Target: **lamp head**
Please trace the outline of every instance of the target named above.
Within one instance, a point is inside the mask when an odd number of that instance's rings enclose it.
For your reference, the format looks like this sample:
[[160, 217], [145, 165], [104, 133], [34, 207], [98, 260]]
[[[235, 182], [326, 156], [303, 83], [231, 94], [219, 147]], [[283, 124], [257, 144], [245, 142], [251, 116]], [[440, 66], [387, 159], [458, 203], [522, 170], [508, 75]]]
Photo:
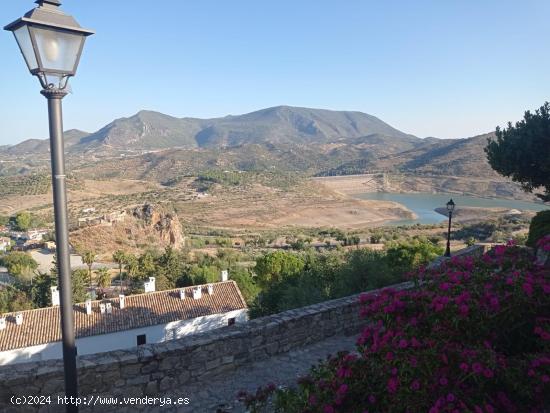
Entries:
[[73, 17], [65, 13], [58, 7], [62, 4], [60, 0], [37, 0], [38, 7], [31, 10], [22, 17], [7, 25], [4, 29], [13, 32], [26, 63], [31, 74], [38, 77], [44, 89], [65, 89], [68, 79], [76, 74], [78, 65], [86, 37], [95, 33], [90, 30], [82, 28]]
[[453, 200], [451, 199], [446, 205], [447, 209], [449, 212], [453, 212], [454, 208], [455, 208], [455, 204]]

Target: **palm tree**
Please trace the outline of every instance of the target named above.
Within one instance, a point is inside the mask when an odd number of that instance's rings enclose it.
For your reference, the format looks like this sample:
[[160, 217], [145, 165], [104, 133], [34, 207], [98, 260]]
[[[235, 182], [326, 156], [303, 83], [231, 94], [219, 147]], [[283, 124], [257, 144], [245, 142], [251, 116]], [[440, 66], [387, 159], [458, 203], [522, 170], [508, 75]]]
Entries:
[[96, 257], [95, 253], [92, 251], [85, 251], [81, 256], [83, 261], [88, 267], [89, 286], [91, 289], [92, 285], [92, 267]]
[[122, 292], [122, 272], [123, 266], [126, 260], [126, 255], [123, 250], [118, 250], [114, 252], [113, 256], [113, 260], [118, 264], [119, 268], [119, 274], [120, 288]]
[[98, 279], [97, 283], [100, 288], [105, 288], [109, 287], [111, 283], [111, 279], [110, 277], [108, 268], [104, 267], [102, 267], [97, 271], [98, 275]]

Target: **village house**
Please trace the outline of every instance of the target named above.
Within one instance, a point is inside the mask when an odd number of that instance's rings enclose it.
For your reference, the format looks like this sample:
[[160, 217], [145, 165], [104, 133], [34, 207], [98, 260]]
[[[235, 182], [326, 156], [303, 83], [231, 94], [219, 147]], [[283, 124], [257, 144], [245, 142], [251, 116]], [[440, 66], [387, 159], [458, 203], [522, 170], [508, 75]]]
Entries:
[[52, 251], [52, 252], [56, 250], [56, 243], [53, 241], [47, 241], [43, 243], [43, 248], [47, 250]]
[[[152, 276], [145, 284], [146, 293], [137, 295], [127, 296], [121, 295], [117, 298], [108, 300], [94, 301], [74, 305], [75, 330], [77, 351], [78, 355], [91, 354], [129, 348], [145, 344], [158, 343], [225, 326], [244, 323], [248, 320], [246, 303], [235, 281], [224, 281], [212, 284], [155, 292], [155, 280]], [[59, 293], [56, 287], [52, 287], [52, 307], [5, 314], [0, 317], [0, 366], [37, 360], [58, 359], [62, 358], [62, 350], [60, 324]], [[225, 271], [223, 278], [228, 277]]]
[[0, 252], [5, 252], [9, 249], [11, 245], [11, 241], [10, 238], [4, 237], [0, 237]]
[[123, 221], [127, 215], [126, 211], [117, 211], [106, 214], [99, 216], [91, 216], [78, 218], [78, 227], [95, 226], [101, 225], [110, 226], [114, 223]]
[[42, 241], [45, 235], [49, 234], [49, 230], [45, 229], [32, 229], [34, 230], [29, 230], [25, 233], [24, 233], [22, 238], [28, 241]]

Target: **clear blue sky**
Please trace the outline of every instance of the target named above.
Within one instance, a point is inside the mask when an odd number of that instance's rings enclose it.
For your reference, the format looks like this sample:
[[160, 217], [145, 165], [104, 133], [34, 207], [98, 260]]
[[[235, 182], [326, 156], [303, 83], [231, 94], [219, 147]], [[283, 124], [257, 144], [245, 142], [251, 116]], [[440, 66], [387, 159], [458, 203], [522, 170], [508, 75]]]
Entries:
[[[74, 94], [65, 99], [65, 127], [94, 131], [118, 117], [129, 116], [142, 109], [156, 110], [175, 116], [213, 117], [247, 112], [281, 104], [342, 110], [357, 110], [375, 115], [401, 130], [418, 136], [465, 137], [486, 132], [511, 120], [518, 120], [526, 109], [534, 109], [550, 98], [550, 60], [548, 30], [550, 1], [546, 0], [375, 0], [195, 0], [133, 0], [64, 0], [63, 8], [75, 16], [83, 26], [98, 31], [87, 43], [77, 76], [72, 82]], [[12, 144], [27, 138], [47, 136], [46, 102], [40, 94], [38, 81], [29, 75], [11, 33], [0, 34], [1, 75], [2, 83], [0, 105], [0, 144]], [[35, 5], [31, 0], [2, 0], [1, 24], [9, 23]]]

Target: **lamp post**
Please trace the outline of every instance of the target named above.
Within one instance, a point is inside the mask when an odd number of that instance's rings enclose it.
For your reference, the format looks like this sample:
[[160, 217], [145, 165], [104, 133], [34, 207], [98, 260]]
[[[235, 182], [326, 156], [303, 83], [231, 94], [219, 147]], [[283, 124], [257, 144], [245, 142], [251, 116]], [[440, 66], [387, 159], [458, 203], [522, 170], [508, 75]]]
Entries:
[[[55, 225], [57, 248], [57, 261], [60, 292], [61, 327], [65, 382], [65, 394], [69, 399], [78, 395], [76, 364], [76, 354], [72, 300], [71, 276], [68, 228], [62, 112], [62, 99], [68, 94], [66, 90], [69, 78], [75, 75], [86, 37], [93, 34], [93, 31], [82, 28], [73, 17], [60, 10], [61, 0], [36, 0], [38, 6], [4, 28], [13, 33], [30, 72], [39, 79], [42, 89], [41, 93], [48, 101], [50, 144]], [[67, 405], [67, 412], [78, 412], [78, 407], [72, 403]]]
[[447, 243], [445, 255], [446, 257], [450, 257], [451, 256], [450, 249], [450, 242], [451, 226], [452, 214], [455, 207], [455, 204], [452, 199], [446, 204], [449, 218], [448, 225]]

